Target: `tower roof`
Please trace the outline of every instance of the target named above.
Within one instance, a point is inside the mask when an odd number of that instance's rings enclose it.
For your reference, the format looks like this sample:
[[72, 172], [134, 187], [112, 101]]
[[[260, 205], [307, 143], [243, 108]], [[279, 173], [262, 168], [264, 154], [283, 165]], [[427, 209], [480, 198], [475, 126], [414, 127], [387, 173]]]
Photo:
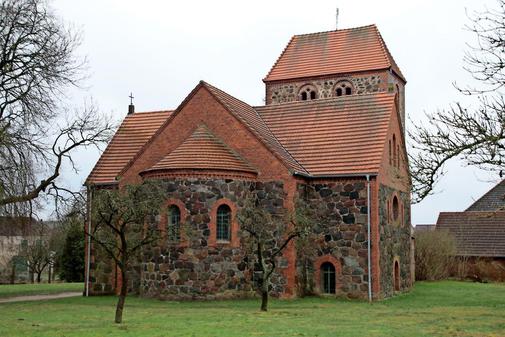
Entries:
[[297, 35], [293, 36], [284, 50], [265, 78], [265, 82], [272, 81], [347, 73], [390, 69], [405, 82], [403, 75], [387, 48], [376, 26], [371, 25], [355, 28], [309, 34]]
[[467, 208], [466, 211], [503, 211], [505, 208], [505, 179], [497, 184], [480, 198]]

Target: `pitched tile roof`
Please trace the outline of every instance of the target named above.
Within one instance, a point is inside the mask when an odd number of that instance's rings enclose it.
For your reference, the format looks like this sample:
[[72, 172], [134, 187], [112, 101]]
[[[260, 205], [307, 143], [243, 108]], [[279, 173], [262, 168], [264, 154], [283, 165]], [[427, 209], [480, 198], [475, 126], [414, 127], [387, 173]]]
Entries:
[[505, 210], [505, 180], [502, 180], [480, 198], [467, 208], [467, 211], [490, 211]]
[[287, 167], [293, 171], [307, 173], [305, 170], [282, 145], [281, 145], [272, 132], [256, 110], [246, 103], [203, 81], [201, 83], [212, 93], [215, 98], [219, 101], [235, 116], [241, 121], [276, 155], [285, 163]]
[[498, 257], [505, 257], [505, 212], [501, 211], [497, 212], [472, 212], [467, 211], [463, 212], [441, 212], [437, 221], [437, 229], [448, 229], [455, 237], [458, 253], [458, 255], [469, 256]]
[[146, 171], [168, 170], [181, 169], [206, 169], [243, 172], [252, 173], [258, 173], [253, 167], [232, 150], [222, 141], [210, 132], [205, 125], [200, 125], [195, 130], [192, 135], [185, 140], [174, 150], [168, 154], [157, 163]]
[[154, 112], [139, 112], [126, 116], [107, 147], [96, 164], [86, 181], [86, 184], [103, 184], [116, 183], [116, 177], [124, 167], [150, 138], [162, 124], [170, 115], [172, 111], [156, 111]]
[[256, 109], [282, 145], [311, 175], [327, 175], [377, 173], [379, 169], [394, 104], [395, 95], [391, 93], [377, 93], [365, 95], [357, 95], [334, 98], [256, 107]]
[[293, 36], [279, 58], [263, 81], [271, 81], [347, 73], [353, 72], [386, 69], [390, 68], [401, 78], [405, 80], [399, 68], [387, 48], [376, 26], [371, 25], [356, 28]]

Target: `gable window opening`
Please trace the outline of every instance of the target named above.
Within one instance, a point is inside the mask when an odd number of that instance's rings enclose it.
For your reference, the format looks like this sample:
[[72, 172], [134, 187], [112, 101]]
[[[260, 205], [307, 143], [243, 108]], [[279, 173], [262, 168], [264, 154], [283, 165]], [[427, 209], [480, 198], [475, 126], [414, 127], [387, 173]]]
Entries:
[[321, 286], [324, 294], [334, 294], [335, 292], [336, 284], [335, 280], [336, 278], [335, 268], [332, 263], [328, 262], [326, 262], [321, 265], [321, 272], [322, 278], [321, 282], [322, 282]]
[[168, 220], [168, 226], [167, 230], [168, 238], [169, 241], [179, 241], [181, 236], [180, 233], [180, 223], [181, 213], [179, 207], [175, 206], [176, 205], [171, 205], [168, 210], [167, 218]]
[[396, 221], [398, 220], [399, 216], [399, 202], [397, 196], [395, 196], [394, 195], [392, 204], [393, 212], [393, 220]]
[[396, 168], [397, 164], [397, 150], [396, 137], [394, 133], [392, 138], [393, 156], [393, 164]]
[[230, 229], [231, 219], [231, 208], [227, 205], [222, 205], [218, 207], [216, 217], [216, 239], [219, 241], [230, 241], [231, 237]]

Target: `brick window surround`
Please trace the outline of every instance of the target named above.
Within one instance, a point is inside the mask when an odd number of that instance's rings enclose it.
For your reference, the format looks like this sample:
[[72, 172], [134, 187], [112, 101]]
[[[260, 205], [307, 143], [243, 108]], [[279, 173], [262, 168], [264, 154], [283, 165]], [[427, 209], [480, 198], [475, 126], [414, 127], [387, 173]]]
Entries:
[[164, 204], [160, 216], [159, 229], [161, 232], [162, 242], [168, 244], [172, 244], [177, 243], [173, 241], [169, 241], [168, 232], [167, 232], [169, 221], [169, 216], [168, 212], [171, 206], [177, 206], [180, 212], [180, 239], [177, 245], [183, 247], [187, 246], [189, 242], [189, 238], [185, 235], [184, 228], [187, 218], [188, 212], [184, 203], [177, 199], [168, 199]]
[[[210, 213], [210, 221], [209, 226], [210, 234], [208, 240], [208, 246], [211, 247], [221, 246], [239, 247], [240, 243], [239, 236], [239, 228], [238, 223], [236, 218], [237, 212], [237, 208], [235, 204], [230, 200], [226, 198], [223, 198], [216, 201], [211, 208]], [[231, 212], [231, 217], [230, 232], [231, 238], [229, 241], [225, 241], [217, 240], [217, 211], [220, 205], [226, 205], [230, 208]]]
[[335, 270], [335, 289], [337, 294], [342, 285], [341, 278], [341, 263], [334, 257], [330, 255], [323, 255], [314, 261], [314, 265], [315, 285], [316, 292], [321, 294], [324, 293], [321, 282], [321, 267], [324, 263], [329, 262], [334, 266]]

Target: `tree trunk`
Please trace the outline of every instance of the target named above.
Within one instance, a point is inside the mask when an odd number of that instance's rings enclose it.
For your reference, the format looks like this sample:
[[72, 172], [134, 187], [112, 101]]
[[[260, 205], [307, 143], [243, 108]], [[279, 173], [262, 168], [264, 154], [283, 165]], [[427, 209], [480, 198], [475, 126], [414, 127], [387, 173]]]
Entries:
[[123, 310], [127, 293], [127, 278], [126, 267], [124, 268], [120, 268], [121, 270], [121, 278], [122, 276], [120, 292], [116, 309], [115, 322], [116, 323], [121, 323], [122, 321]]
[[268, 282], [264, 280], [263, 283], [267, 285], [265, 286], [262, 285], [261, 295], [262, 295], [261, 311], [265, 311], [265, 313], [268, 309]]
[[41, 273], [43, 272], [37, 272], [37, 283], [41, 283]]
[[48, 282], [50, 285], [51, 281], [52, 275], [52, 270], [51, 266], [49, 266], [48, 271]]
[[10, 277], [10, 284], [14, 284], [15, 283], [16, 273], [16, 265], [15, 263], [11, 261], [12, 265]]

